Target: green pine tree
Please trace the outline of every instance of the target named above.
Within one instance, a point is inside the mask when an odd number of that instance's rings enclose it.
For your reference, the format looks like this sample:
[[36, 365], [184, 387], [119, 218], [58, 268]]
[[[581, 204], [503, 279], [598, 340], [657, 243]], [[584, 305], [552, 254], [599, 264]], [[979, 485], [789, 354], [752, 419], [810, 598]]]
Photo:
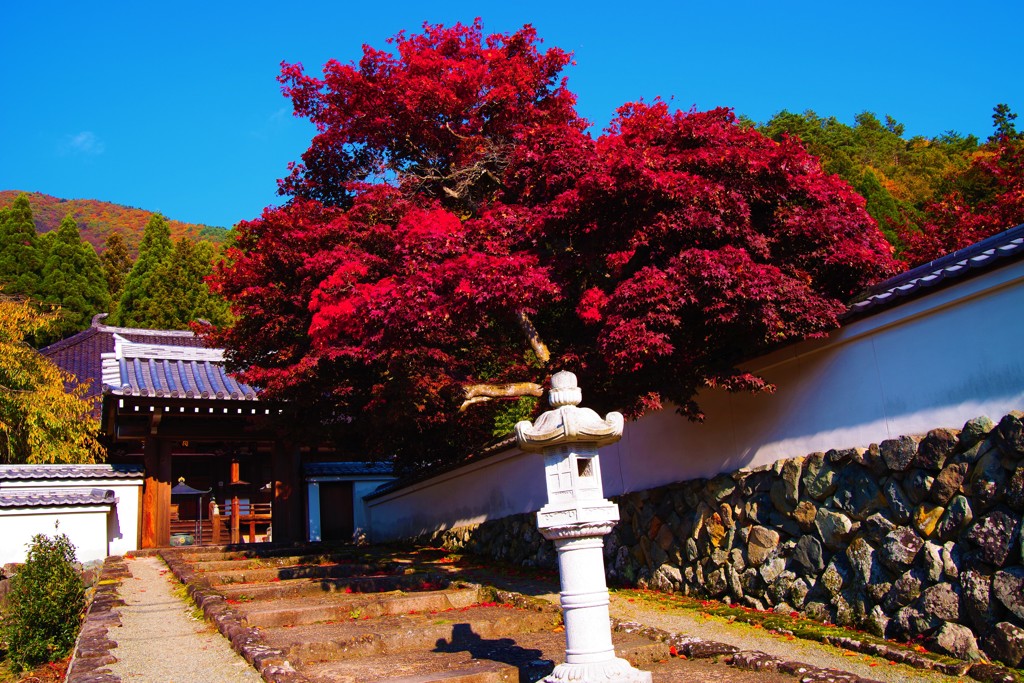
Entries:
[[62, 221], [57, 231], [50, 235], [48, 253], [43, 269], [40, 290], [40, 300], [59, 309], [59, 320], [50, 333], [49, 338], [38, 341], [46, 343], [68, 336], [88, 327], [93, 315], [109, 311], [110, 299], [101, 263], [92, 246], [81, 239], [77, 223], [69, 213]]
[[1012, 141], [1021, 139], [1024, 135], [1017, 131], [1015, 122], [1017, 116], [1006, 103], [1000, 103], [994, 107], [992, 116], [994, 131], [989, 140], [990, 144], [1002, 140], [1007, 140]]
[[0, 288], [6, 295], [37, 297], [39, 293], [40, 277], [43, 261], [28, 195], [22, 192], [9, 207], [0, 213]]
[[154, 272], [151, 289], [151, 299], [145, 315], [147, 325], [159, 329], [182, 329], [197, 320], [205, 320], [217, 326], [229, 322], [228, 306], [222, 299], [211, 292], [205, 280], [212, 272], [212, 265], [217, 251], [208, 241], [195, 242], [187, 237], [182, 237], [175, 244], [170, 258], [162, 263]]
[[153, 276], [171, 256], [173, 249], [169, 226], [163, 216], [155, 213], [146, 225], [137, 258], [128, 276], [116, 310], [112, 316], [111, 322], [116, 325], [139, 327], [153, 327], [148, 318], [148, 311], [168, 302], [153, 301]]
[[104, 274], [107, 282], [108, 290], [112, 302], [117, 302], [124, 288], [129, 273], [132, 267], [132, 260], [125, 240], [121, 232], [115, 231], [109, 235], [105, 243], [103, 251], [100, 255], [100, 260], [103, 266]]
[[890, 242], [895, 244], [898, 240], [896, 229], [903, 221], [902, 217], [906, 212], [910, 211], [910, 207], [901, 207], [900, 203], [882, 186], [874, 172], [870, 168], [865, 170], [859, 181], [854, 185], [854, 189], [865, 198], [867, 211], [878, 223], [880, 228]]

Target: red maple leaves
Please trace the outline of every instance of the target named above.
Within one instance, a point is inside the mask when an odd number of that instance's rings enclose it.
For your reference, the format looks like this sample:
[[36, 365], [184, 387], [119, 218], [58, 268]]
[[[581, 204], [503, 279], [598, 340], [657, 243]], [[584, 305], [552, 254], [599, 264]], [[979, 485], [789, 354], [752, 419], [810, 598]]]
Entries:
[[[294, 403], [311, 423], [342, 426], [363, 449], [419, 465], [460, 457], [481, 445], [501, 404], [493, 402], [460, 412], [463, 385], [484, 382], [541, 381], [557, 368], [583, 372], [589, 405], [641, 413], [668, 400], [699, 414], [691, 399], [702, 386], [760, 390], [767, 386], [737, 364], [780, 343], [824, 333], [835, 326], [842, 300], [897, 268], [886, 243], [857, 195], [790, 140], [779, 144], [738, 123], [730, 111], [672, 112], [664, 102], [627, 104], [605, 134], [593, 139], [573, 109], [574, 97], [559, 76], [570, 56], [554, 48], [541, 52], [533, 29], [484, 38], [479, 21], [472, 26], [426, 26], [422, 34], [396, 36], [392, 52], [366, 48], [359, 64], [328, 63], [322, 80], [307, 76], [299, 65], [285, 65], [281, 79], [299, 114], [316, 122], [319, 133], [281, 188], [294, 196], [290, 203], [240, 227], [236, 247], [217, 275], [217, 287], [233, 304], [239, 322], [218, 336], [250, 382]], [[530, 330], [551, 348], [551, 362], [532, 350], [522, 330]]]

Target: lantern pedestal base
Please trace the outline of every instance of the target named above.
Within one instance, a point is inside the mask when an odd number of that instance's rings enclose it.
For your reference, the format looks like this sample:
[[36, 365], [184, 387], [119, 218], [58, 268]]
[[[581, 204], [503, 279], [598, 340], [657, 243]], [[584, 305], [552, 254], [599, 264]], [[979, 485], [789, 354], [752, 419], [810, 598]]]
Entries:
[[625, 659], [615, 658], [607, 661], [582, 664], [576, 664], [564, 663], [557, 666], [550, 675], [543, 679], [544, 683], [652, 683], [652, 673], [634, 669]]

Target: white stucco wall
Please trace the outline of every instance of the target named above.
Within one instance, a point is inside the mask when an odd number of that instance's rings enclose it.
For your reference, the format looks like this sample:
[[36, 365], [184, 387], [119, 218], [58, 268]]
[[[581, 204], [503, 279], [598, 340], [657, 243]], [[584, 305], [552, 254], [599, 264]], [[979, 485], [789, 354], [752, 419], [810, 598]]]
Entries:
[[[668, 409], [626, 424], [624, 439], [600, 452], [605, 495], [616, 495], [834, 448], [864, 446], [904, 434], [922, 433], [937, 427], [961, 427], [966, 420], [985, 414], [996, 420], [1009, 411], [1024, 409], [1024, 262], [1018, 262], [846, 325], [826, 339], [798, 343], [746, 365], [777, 386], [776, 393], [755, 395], [706, 390], [697, 397], [706, 415], [705, 423], [693, 424]], [[541, 458], [514, 449], [367, 502], [373, 540], [384, 541], [539, 509], [546, 499]], [[586, 407], [586, 376], [579, 377]]]
[[[31, 508], [0, 509], [0, 556], [17, 556], [11, 561], [21, 562], [24, 558], [25, 544], [35, 533], [54, 534], [54, 522], [60, 521], [59, 533], [67, 533], [78, 550], [78, 559], [84, 562], [83, 548], [89, 547], [91, 553], [102, 547], [104, 554], [88, 559], [102, 559], [109, 555], [123, 555], [139, 548], [141, 498], [143, 478], [115, 478], [97, 477], [68, 479], [27, 479], [15, 481], [0, 481], [0, 489], [9, 490], [47, 489], [51, 490], [64, 488], [113, 490], [116, 500], [114, 505], [96, 506], [87, 510], [75, 507]], [[8, 538], [22, 538], [16, 534], [28, 534], [22, 542], [8, 542]], [[99, 527], [93, 516], [102, 512], [102, 523]], [[89, 534], [79, 537], [73, 536], [66, 526], [74, 529], [76, 534]], [[33, 515], [39, 518], [32, 522]], [[28, 533], [24, 529], [35, 529]]]
[[43, 534], [51, 537], [57, 534], [66, 534], [75, 547], [77, 560], [83, 563], [102, 560], [110, 554], [107, 533], [108, 516], [111, 506], [107, 505], [90, 506], [68, 506], [56, 507], [0, 509], [0, 524], [3, 540], [0, 544], [0, 564], [15, 562], [24, 562], [29, 544], [34, 535]]

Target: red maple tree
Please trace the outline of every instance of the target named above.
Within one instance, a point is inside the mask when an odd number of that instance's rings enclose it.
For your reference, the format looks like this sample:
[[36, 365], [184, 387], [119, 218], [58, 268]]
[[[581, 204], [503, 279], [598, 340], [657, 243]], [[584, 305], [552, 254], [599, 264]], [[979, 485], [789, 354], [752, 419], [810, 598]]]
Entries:
[[790, 139], [777, 143], [740, 124], [729, 110], [672, 112], [664, 102], [626, 104], [603, 135], [591, 137], [560, 74], [571, 58], [555, 47], [542, 52], [533, 28], [485, 38], [479, 21], [471, 26], [425, 26], [421, 35], [398, 34], [388, 52], [367, 47], [359, 64], [327, 63], [323, 79], [308, 76], [299, 65], [284, 65], [282, 81], [298, 115], [311, 118], [319, 130], [310, 148], [281, 185], [291, 202], [239, 227], [237, 244], [214, 283], [233, 304], [238, 323], [216, 335], [247, 380], [293, 403], [310, 423], [342, 429], [366, 453], [397, 456], [400, 464], [415, 466], [460, 458], [484, 443], [507, 404], [498, 398], [541, 395], [543, 378], [561, 367], [582, 373], [589, 405], [640, 414], [670, 401], [695, 418], [701, 415], [692, 398], [704, 386], [763, 391], [767, 384], [738, 365], [779, 344], [828, 332], [848, 297], [897, 268], [887, 244], [856, 194]]

